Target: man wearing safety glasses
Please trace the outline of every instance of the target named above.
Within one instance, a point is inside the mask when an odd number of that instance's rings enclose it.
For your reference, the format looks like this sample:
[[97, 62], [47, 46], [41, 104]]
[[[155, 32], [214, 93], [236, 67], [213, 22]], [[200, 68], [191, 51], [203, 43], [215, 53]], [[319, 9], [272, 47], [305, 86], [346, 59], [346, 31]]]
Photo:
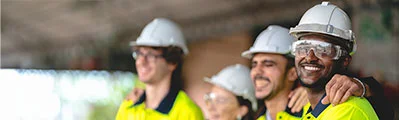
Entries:
[[182, 32], [176, 23], [164, 18], [156, 18], [144, 28], [141, 34], [136, 40], [130, 44], [133, 46], [134, 51], [132, 55], [135, 60], [135, 63], [139, 80], [145, 84], [145, 89], [142, 93], [137, 101], [132, 101], [126, 100], [121, 104], [115, 120], [158, 120], [162, 119], [175, 120], [203, 120], [203, 115], [201, 110], [189, 97], [182, 89], [181, 80], [181, 73], [183, 58], [184, 55], [188, 54], [188, 50]]
[[[257, 120], [272, 120], [276, 119], [291, 120], [297, 120], [301, 119], [304, 105], [308, 103], [306, 91], [304, 87], [299, 87], [297, 84], [298, 79], [294, 63], [294, 57], [290, 53], [292, 44], [295, 40], [294, 36], [289, 35], [289, 30], [277, 25], [270, 25], [268, 28], [258, 35], [252, 47], [248, 50], [242, 53], [242, 57], [250, 59], [252, 64], [251, 73], [252, 82], [255, 88], [255, 96], [265, 104], [258, 111], [256, 116]], [[331, 102], [331, 104], [339, 104], [345, 102], [349, 96], [362, 96], [362, 91], [366, 93], [359, 81], [355, 81], [345, 75], [340, 77], [344, 79], [334, 79], [329, 81], [329, 84], [336, 89], [328, 89], [327, 92], [335, 93], [335, 91], [341, 91], [336, 94], [330, 94], [331, 100], [327, 97], [323, 102]], [[336, 55], [334, 54], [329, 54], [334, 48], [331, 47], [341, 48], [338, 46], [331, 46], [331, 44], [320, 44], [314, 45], [306, 41], [303, 42], [298, 42], [301, 46], [300, 52], [308, 52], [305, 47], [317, 49], [321, 51], [325, 51], [325, 55]], [[371, 87], [366, 90], [368, 95], [369, 95], [379, 90], [379, 88]], [[344, 54], [341, 50], [338, 54]], [[368, 81], [376, 81], [371, 79]], [[339, 87], [334, 87], [335, 86], [341, 86]]]
[[[330, 96], [334, 96], [335, 92], [326, 92], [332, 89], [328, 82], [332, 80], [342, 79], [347, 77], [347, 69], [351, 61], [351, 55], [353, 55], [356, 50], [356, 45], [354, 36], [351, 30], [351, 23], [349, 18], [343, 10], [327, 2], [322, 2], [324, 3], [315, 6], [308, 10], [302, 17], [299, 23], [296, 27], [290, 29], [290, 34], [297, 38], [298, 40], [292, 44], [292, 49], [291, 53], [295, 56], [295, 64], [298, 76], [299, 76], [301, 85], [307, 88], [309, 104], [304, 107], [305, 112], [302, 118], [306, 119], [371, 119], [369, 120], [379, 119], [376, 113], [368, 100], [363, 98], [365, 94], [365, 88], [363, 83], [356, 78], [349, 78], [355, 81], [359, 81], [362, 85], [364, 90], [361, 97], [350, 96], [347, 92], [343, 97], [350, 97], [347, 101], [337, 105], [325, 104], [324, 98]], [[381, 120], [386, 118], [380, 116]]]

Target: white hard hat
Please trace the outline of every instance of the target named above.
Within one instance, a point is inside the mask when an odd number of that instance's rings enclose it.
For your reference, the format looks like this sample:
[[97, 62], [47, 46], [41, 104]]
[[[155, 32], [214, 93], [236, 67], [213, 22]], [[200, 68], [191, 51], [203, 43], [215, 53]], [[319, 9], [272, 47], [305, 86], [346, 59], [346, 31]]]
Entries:
[[256, 39], [253, 45], [249, 50], [245, 51], [241, 54], [241, 56], [246, 58], [251, 59], [255, 53], [269, 53], [286, 54], [290, 53], [291, 48], [291, 44], [295, 41], [295, 38], [290, 35], [289, 34], [289, 30], [280, 26], [274, 25], [270, 25], [267, 29], [260, 33], [258, 37]]
[[252, 109], [255, 110], [257, 109], [257, 101], [255, 95], [255, 90], [250, 77], [250, 72], [249, 68], [245, 66], [240, 64], [235, 64], [237, 65], [232, 65], [227, 67], [222, 70], [216, 75], [215, 75], [210, 78], [205, 77], [205, 81], [206, 81], [214, 85], [218, 86], [227, 90], [233, 93], [237, 96], [240, 96], [248, 100], [252, 103]]
[[296, 27], [290, 29], [290, 34], [299, 39], [299, 38], [308, 33], [319, 33], [328, 35], [340, 38], [347, 40], [348, 45], [346, 46], [350, 49], [351, 55], [356, 51], [356, 47], [355, 38], [354, 34], [351, 29], [351, 21], [347, 14], [341, 9], [336, 6], [331, 4], [328, 2], [323, 2], [320, 4], [316, 5], [305, 12], [305, 13], [302, 17], [299, 23]]
[[179, 26], [175, 23], [165, 18], [156, 18], [151, 22], [145, 26], [145, 27], [142, 31], [140, 36], [138, 37], [136, 41], [133, 41], [129, 44], [132, 46], [145, 46], [164, 47], [175, 46], [180, 48], [183, 50], [184, 54], [188, 54], [188, 48], [187, 48], [183, 34]]

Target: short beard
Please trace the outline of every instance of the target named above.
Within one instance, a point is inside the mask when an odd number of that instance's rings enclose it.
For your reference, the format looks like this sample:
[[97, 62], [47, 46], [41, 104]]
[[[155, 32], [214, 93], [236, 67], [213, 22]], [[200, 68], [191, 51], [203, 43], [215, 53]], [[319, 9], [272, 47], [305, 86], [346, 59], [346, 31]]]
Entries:
[[324, 89], [326, 85], [330, 80], [332, 77], [322, 77], [318, 79], [315, 83], [309, 84], [305, 83], [301, 80], [299, 80], [300, 84], [305, 87], [308, 88], [312, 89], [312, 91], [320, 91], [324, 90]]
[[270, 92], [272, 93], [268, 93], [270, 94], [262, 98], [263, 101], [272, 99], [275, 95], [274, 96], [273, 91]]
[[[285, 89], [283, 88], [276, 87], [278, 88], [274, 91], [273, 90], [269, 93], [270, 94], [262, 98], [263, 101], [273, 99], [276, 95], [282, 91], [282, 89]], [[286, 80], [288, 76], [287, 77], [288, 73], [288, 69], [289, 70], [287, 67], [286, 69], [283, 76], [284, 76], [282, 80], [279, 81], [282, 86], [285, 86], [285, 80]], [[274, 95], [273, 92], [276, 92]]]

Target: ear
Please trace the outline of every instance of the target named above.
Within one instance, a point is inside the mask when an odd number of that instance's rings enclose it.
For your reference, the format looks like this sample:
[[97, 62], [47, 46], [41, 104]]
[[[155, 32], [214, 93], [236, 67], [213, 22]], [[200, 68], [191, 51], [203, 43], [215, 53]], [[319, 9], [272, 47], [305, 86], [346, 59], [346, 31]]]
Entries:
[[241, 117], [245, 116], [248, 112], [248, 107], [244, 105], [241, 105], [239, 109], [239, 113], [238, 113]]
[[293, 82], [298, 78], [297, 74], [296, 69], [295, 67], [291, 67], [287, 72], [287, 76], [288, 80]]
[[168, 69], [171, 71], [174, 71], [176, 69], [177, 65], [177, 64], [170, 63], [166, 64], [168, 65]]
[[345, 57], [343, 63], [344, 68], [347, 68], [349, 65], [352, 59], [351, 56], [347, 56], [349, 57]]

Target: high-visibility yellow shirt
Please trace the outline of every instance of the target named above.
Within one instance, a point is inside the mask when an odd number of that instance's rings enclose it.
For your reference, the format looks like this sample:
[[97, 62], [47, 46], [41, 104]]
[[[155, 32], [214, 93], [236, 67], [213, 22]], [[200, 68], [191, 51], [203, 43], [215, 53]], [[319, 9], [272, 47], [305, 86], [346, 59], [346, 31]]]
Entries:
[[145, 92], [135, 104], [130, 101], [124, 101], [120, 106], [118, 113], [117, 112], [116, 120], [204, 120], [202, 112], [200, 108], [182, 91], [175, 91], [171, 90], [155, 110], [145, 107]]
[[355, 97], [352, 96], [345, 102], [341, 104], [334, 106], [333, 106], [329, 104], [325, 105], [321, 103], [321, 99], [319, 102], [316, 106], [314, 110], [313, 111], [309, 102], [304, 108], [305, 112], [302, 118], [304, 120], [377, 120], [379, 119], [370, 103], [365, 98]]
[[[287, 106], [285, 110], [283, 111], [278, 112], [276, 116], [276, 119], [279, 120], [300, 120], [304, 110], [299, 111], [301, 112], [296, 113], [292, 113], [290, 108]], [[260, 112], [263, 114], [258, 115], [257, 120], [267, 120], [267, 116], [266, 112], [267, 110], [266, 105], [263, 110]]]

